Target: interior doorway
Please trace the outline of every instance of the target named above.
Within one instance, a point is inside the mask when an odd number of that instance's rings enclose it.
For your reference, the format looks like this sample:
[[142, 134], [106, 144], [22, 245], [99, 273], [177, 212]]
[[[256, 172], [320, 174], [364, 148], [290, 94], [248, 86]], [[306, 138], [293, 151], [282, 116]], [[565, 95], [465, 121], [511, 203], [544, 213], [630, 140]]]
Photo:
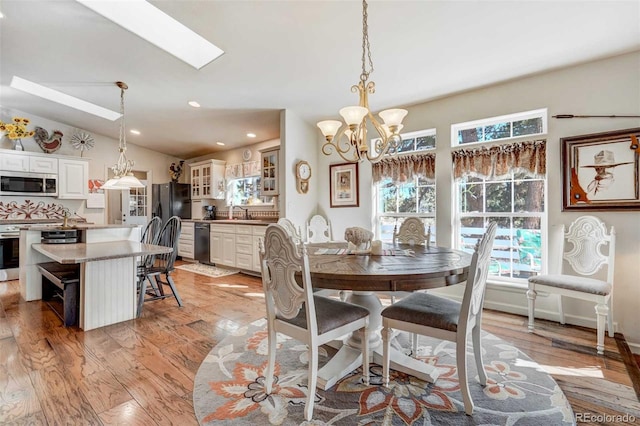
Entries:
[[[107, 190], [107, 207], [106, 211], [108, 224], [127, 225], [145, 225], [151, 217], [151, 210], [150, 187], [152, 181], [151, 176], [151, 171], [133, 171], [134, 176], [140, 180], [146, 187], [140, 188], [134, 188], [119, 190]], [[109, 173], [108, 177], [112, 177], [112, 173]]]

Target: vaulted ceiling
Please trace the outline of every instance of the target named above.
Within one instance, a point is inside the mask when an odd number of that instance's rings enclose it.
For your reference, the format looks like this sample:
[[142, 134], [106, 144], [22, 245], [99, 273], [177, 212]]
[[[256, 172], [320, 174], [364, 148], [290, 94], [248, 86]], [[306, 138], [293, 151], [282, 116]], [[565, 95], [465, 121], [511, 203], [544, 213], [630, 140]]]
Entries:
[[[279, 137], [279, 110], [290, 109], [312, 125], [320, 119], [337, 118], [340, 107], [357, 103], [357, 97], [348, 89], [359, 80], [361, 61], [361, 1], [187, 1], [151, 1], [152, 4], [223, 49], [226, 53], [199, 71], [74, 1], [3, 0], [0, 9], [5, 16], [0, 22], [0, 103], [4, 120], [15, 109], [118, 139], [118, 124], [9, 88], [11, 78], [15, 75], [117, 111], [119, 107], [119, 90], [113, 83], [119, 79], [130, 85], [126, 95], [127, 127], [141, 130], [141, 136], [129, 135], [129, 142], [183, 158], [187, 158]], [[638, 1], [369, 1], [369, 30], [377, 91], [369, 100], [374, 110], [417, 103], [524, 76], [640, 49], [640, 7]], [[186, 105], [192, 99], [203, 105], [199, 110]], [[246, 138], [248, 131], [257, 134], [257, 139]]]

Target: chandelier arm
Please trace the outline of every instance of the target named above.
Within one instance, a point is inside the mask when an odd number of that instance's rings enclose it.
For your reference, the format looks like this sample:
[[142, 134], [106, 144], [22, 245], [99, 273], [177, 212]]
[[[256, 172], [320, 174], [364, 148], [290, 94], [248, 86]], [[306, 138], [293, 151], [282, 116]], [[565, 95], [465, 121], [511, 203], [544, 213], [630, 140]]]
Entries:
[[[328, 140], [323, 144], [322, 148], [322, 152], [326, 155], [330, 155], [333, 149], [339, 154], [342, 159], [348, 162], [355, 162], [359, 161], [359, 157], [356, 148], [352, 158], [346, 157], [345, 154], [349, 153], [354, 146], [352, 144], [350, 140], [346, 137], [345, 133], [349, 126], [342, 125], [336, 134], [330, 141]], [[342, 140], [343, 136], [347, 139]]]

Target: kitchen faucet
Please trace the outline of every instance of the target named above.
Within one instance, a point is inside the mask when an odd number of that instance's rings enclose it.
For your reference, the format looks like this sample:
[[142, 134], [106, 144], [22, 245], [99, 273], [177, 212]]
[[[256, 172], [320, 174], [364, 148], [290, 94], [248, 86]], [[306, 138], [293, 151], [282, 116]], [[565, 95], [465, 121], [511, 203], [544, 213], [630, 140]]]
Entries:
[[249, 221], [250, 217], [248, 208], [246, 208], [239, 206], [234, 206], [232, 207], [237, 207], [243, 210], [244, 210], [244, 219]]

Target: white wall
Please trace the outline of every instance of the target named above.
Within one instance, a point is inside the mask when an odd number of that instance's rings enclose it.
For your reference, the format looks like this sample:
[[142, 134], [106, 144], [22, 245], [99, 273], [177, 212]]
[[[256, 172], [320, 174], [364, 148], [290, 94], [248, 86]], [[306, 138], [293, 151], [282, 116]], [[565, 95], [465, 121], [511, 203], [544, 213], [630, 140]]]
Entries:
[[[436, 169], [437, 193], [437, 216], [436, 220], [438, 245], [451, 246], [452, 224], [452, 192], [450, 126], [455, 123], [547, 107], [550, 116], [558, 114], [605, 115], [640, 115], [640, 53], [636, 52], [612, 58], [533, 76], [409, 107], [409, 113], [405, 121], [404, 131], [408, 132], [432, 128], [437, 128]], [[640, 307], [640, 211], [598, 212], [562, 212], [560, 138], [621, 129], [640, 127], [640, 119], [581, 119], [561, 120], [550, 118], [547, 139], [547, 160], [548, 182], [547, 198], [548, 226], [568, 224], [581, 214], [594, 214], [618, 229], [614, 303], [614, 320], [634, 351], [640, 353], [640, 328], [637, 324], [637, 312]], [[366, 162], [360, 165], [360, 208], [329, 208], [329, 189], [323, 185], [319, 195], [320, 210], [325, 211], [334, 224], [334, 235], [339, 237], [346, 226], [370, 226], [371, 196], [371, 166]], [[526, 297], [522, 289], [501, 290], [489, 289], [486, 306], [526, 314]], [[592, 304], [576, 302], [565, 308], [568, 322], [595, 327], [595, 313]], [[540, 297], [538, 303], [541, 316], [556, 319], [556, 298]], [[327, 157], [321, 154], [319, 161], [322, 182], [328, 182], [328, 163], [340, 162], [337, 154]], [[370, 98], [371, 107], [376, 108], [375, 95]], [[323, 138], [318, 130], [316, 137], [319, 144]]]
[[[152, 172], [153, 183], [161, 183], [171, 181], [168, 171], [171, 163], [179, 161], [180, 159], [153, 151], [133, 144], [135, 137], [127, 137], [127, 158], [135, 161], [135, 170], [148, 171]], [[98, 134], [92, 134], [95, 142], [93, 148], [83, 153], [83, 158], [89, 158], [89, 179], [105, 179], [108, 168], [117, 162], [119, 154], [117, 140]], [[27, 112], [2, 109], [0, 116], [0, 120], [8, 121], [15, 116], [27, 117], [32, 121], [27, 129], [31, 130], [36, 126], [44, 128], [50, 133], [54, 130], [60, 130], [63, 134], [63, 146], [54, 154], [59, 155], [80, 156], [81, 152], [73, 148], [69, 140], [77, 129], [68, 125], [36, 116]], [[90, 222], [101, 224], [106, 222], [105, 209], [87, 209], [85, 201], [67, 200], [60, 200], [48, 197], [38, 199], [48, 203], [62, 204], [84, 217]], [[21, 140], [25, 151], [38, 152], [43, 152], [32, 137]], [[0, 148], [12, 149], [8, 140], [4, 139]], [[25, 197], [15, 197], [10, 200], [23, 200]], [[115, 129], [118, 129], [119, 121], [113, 123]], [[4, 201], [7, 197], [0, 197]], [[35, 197], [26, 197], [30, 199]]]
[[[315, 145], [317, 136], [315, 127], [305, 122], [291, 110], [283, 110], [281, 114], [281, 137], [283, 141], [280, 152], [280, 194], [281, 217], [286, 217], [301, 228], [302, 232], [306, 235], [305, 224], [317, 210], [317, 197], [324, 182], [318, 170], [318, 151]], [[311, 167], [312, 175], [309, 181], [309, 189], [306, 194], [298, 193], [296, 186], [296, 176], [295, 165], [302, 160], [307, 161]]]

